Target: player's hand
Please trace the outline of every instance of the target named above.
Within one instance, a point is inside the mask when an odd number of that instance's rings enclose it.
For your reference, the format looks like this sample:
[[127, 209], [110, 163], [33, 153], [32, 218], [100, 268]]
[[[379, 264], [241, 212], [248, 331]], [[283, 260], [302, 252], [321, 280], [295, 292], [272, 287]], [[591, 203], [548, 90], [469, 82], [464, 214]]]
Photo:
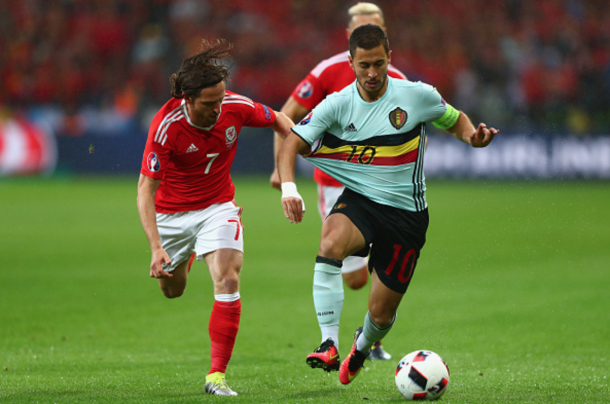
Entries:
[[492, 128], [487, 128], [486, 123], [480, 123], [477, 128], [475, 132], [469, 137], [469, 142], [472, 147], [478, 148], [485, 147], [490, 144], [493, 139], [495, 135], [499, 133], [499, 130]]
[[164, 267], [171, 264], [171, 261], [169, 256], [163, 248], [158, 249], [153, 251], [152, 256], [150, 271], [150, 277], [156, 278], [173, 277], [172, 273], [165, 272]]
[[276, 189], [281, 190], [281, 182], [278, 170], [275, 168], [272, 173], [270, 177], [270, 183], [271, 187]]
[[291, 223], [299, 223], [302, 221], [303, 215], [305, 211], [305, 206], [304, 202], [302, 198], [298, 192], [295, 184], [291, 182], [286, 182], [281, 184], [282, 194], [282, 203], [284, 211], [285, 217], [290, 220]]

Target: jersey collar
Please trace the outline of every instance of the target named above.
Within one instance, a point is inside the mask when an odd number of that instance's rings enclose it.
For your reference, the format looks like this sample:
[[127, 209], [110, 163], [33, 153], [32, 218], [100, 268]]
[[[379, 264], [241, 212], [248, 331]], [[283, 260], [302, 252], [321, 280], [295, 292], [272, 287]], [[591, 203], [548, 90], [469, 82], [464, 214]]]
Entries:
[[192, 126], [198, 129], [203, 130], [210, 131], [220, 119], [220, 118], [222, 114], [222, 103], [220, 107], [220, 112], [218, 118], [218, 120], [212, 125], [208, 127], [202, 127], [195, 124], [191, 121], [187, 110], [186, 105], [185, 99], [182, 99], [181, 104], [185, 117], [188, 123]]
[[374, 105], [381, 102], [387, 98], [388, 98], [390, 93], [392, 90], [392, 82], [394, 79], [388, 75], [387, 78], [388, 82], [388, 86], [385, 93], [384, 94], [381, 98], [375, 101], [371, 102], [365, 101], [360, 94], [358, 88], [358, 80], [356, 79], [353, 84], [354, 88], [354, 90], [356, 93], [356, 97], [360, 103], [367, 105]]

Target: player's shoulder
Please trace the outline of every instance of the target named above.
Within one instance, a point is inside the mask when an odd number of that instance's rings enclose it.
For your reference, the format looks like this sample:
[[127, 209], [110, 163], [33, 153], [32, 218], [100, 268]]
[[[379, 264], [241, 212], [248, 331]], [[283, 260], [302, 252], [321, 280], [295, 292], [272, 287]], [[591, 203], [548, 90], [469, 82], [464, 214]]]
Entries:
[[354, 83], [348, 85], [339, 91], [330, 94], [325, 98], [331, 102], [338, 103], [350, 102], [349, 101], [355, 94], [355, 90], [357, 93], [357, 89]]
[[165, 145], [168, 138], [172, 137], [174, 132], [178, 130], [181, 123], [185, 122], [186, 114], [184, 106], [183, 108], [184, 99], [172, 98], [162, 106], [152, 120], [150, 129], [149, 136], [153, 136], [153, 141]]
[[172, 98], [161, 107], [153, 119], [152, 126], [168, 126], [175, 122], [179, 121], [185, 118], [184, 100], [180, 98]]
[[334, 111], [338, 113], [351, 106], [353, 98], [357, 91], [355, 85], [351, 84], [339, 91], [329, 94], [320, 104], [324, 104], [329, 111]]
[[412, 92], [418, 92], [423, 93], [436, 91], [434, 87], [426, 83], [419, 81], [411, 81], [407, 79], [397, 79], [391, 78], [392, 82], [392, 86], [398, 89], [405, 90]]
[[241, 124], [250, 125], [246, 122], [254, 123], [250, 121], [253, 117], [257, 121], [261, 120], [257, 125], [267, 126], [274, 122], [275, 116], [273, 110], [264, 104], [254, 101], [250, 98], [231, 91], [226, 90], [222, 105], [222, 109], [223, 123], [234, 124]]
[[392, 81], [392, 86], [394, 86], [398, 88], [419, 88], [421, 83], [420, 81], [411, 81], [407, 79], [398, 79], [391, 77], [390, 76], [391, 83]]
[[228, 90], [225, 91], [225, 96], [222, 103], [222, 107], [238, 109], [245, 108], [255, 108], [255, 102], [251, 99], [247, 97], [233, 92]]
[[158, 117], [165, 118], [169, 116], [174, 116], [182, 114], [183, 116], [184, 112], [182, 107], [184, 103], [184, 99], [180, 98], [172, 98], [164, 104], [158, 111], [156, 115]]
[[321, 75], [330, 73], [338, 69], [342, 69], [349, 68], [348, 50], [340, 53], [322, 61], [312, 69], [311, 74], [316, 77], [320, 77]]

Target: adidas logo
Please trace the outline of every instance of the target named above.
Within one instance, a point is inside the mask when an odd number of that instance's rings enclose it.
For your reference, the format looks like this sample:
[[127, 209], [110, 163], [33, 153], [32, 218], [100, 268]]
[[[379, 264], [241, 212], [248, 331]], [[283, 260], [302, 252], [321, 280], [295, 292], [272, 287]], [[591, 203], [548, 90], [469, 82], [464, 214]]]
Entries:
[[198, 151], [198, 148], [193, 144], [191, 144], [189, 148], [186, 150], [186, 154], [187, 153]]
[[353, 123], [351, 123], [345, 127], [344, 130], [344, 131], [351, 132], [356, 132], [357, 130]]

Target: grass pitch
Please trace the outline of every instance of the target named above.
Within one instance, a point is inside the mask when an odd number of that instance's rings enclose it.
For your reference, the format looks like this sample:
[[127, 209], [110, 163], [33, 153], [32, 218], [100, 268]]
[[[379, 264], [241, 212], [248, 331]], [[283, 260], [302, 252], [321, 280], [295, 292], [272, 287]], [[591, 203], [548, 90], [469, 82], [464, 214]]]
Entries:
[[[393, 329], [383, 342], [394, 360], [370, 363], [351, 386], [341, 386], [336, 373], [329, 375], [305, 366], [305, 356], [317, 346], [320, 338], [311, 297], [312, 273], [321, 224], [315, 206], [315, 186], [303, 178], [298, 184], [309, 208], [304, 223], [293, 225], [283, 218], [278, 191], [269, 189], [265, 178], [236, 178], [237, 201], [244, 209], [246, 254], [242, 277], [242, 321], [234, 354], [227, 373], [228, 382], [241, 396], [228, 399], [203, 395], [203, 378], [209, 367], [208, 319], [213, 301], [212, 285], [204, 262], [194, 266], [185, 295], [175, 300], [164, 299], [154, 280], [148, 277], [149, 251], [136, 211], [136, 179], [0, 179], [0, 403], [179, 403], [227, 401], [249, 403], [307, 403], [402, 402], [393, 379], [396, 364], [402, 356], [416, 349], [432, 349], [448, 361], [452, 379], [442, 403], [606, 403], [610, 401], [610, 187], [608, 183], [575, 182], [427, 182], [431, 221], [427, 243]], [[367, 291], [346, 291], [346, 305], [342, 314], [341, 355], [348, 354], [354, 329], [361, 324], [367, 308]]]

